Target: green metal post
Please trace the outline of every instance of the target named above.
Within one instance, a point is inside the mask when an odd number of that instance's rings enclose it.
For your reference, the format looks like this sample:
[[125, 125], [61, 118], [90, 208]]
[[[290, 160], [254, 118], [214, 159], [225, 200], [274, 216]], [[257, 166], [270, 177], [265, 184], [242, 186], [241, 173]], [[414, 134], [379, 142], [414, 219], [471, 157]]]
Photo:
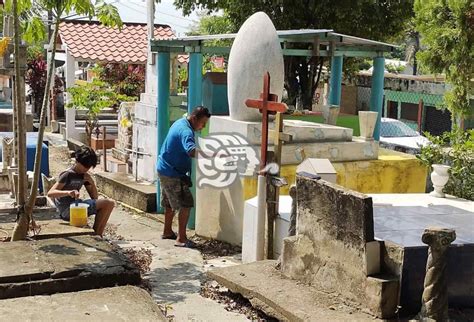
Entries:
[[[170, 84], [170, 52], [158, 52], [157, 67], [157, 72], [158, 76], [157, 83], [158, 90], [157, 91], [157, 153], [157, 163], [161, 148], [169, 129], [169, 106]], [[157, 207], [158, 213], [164, 213], [160, 203], [161, 198], [160, 183], [157, 179]]]
[[378, 112], [378, 116], [377, 121], [374, 132], [374, 139], [378, 141], [380, 138], [380, 125], [382, 113], [383, 104], [384, 86], [384, 67], [385, 61], [384, 57], [376, 57], [373, 61], [372, 85], [371, 89], [370, 110]]
[[[203, 58], [202, 53], [191, 53], [189, 60], [189, 73], [188, 102], [188, 114], [190, 114], [194, 108], [202, 104], [202, 68]], [[195, 160], [193, 160], [192, 171], [192, 176], [193, 186], [191, 190], [194, 197], [196, 204], [196, 183], [195, 185], [196, 171]], [[188, 229], [195, 229], [195, 207], [191, 211], [188, 223]]]
[[343, 56], [333, 56], [331, 60], [331, 66], [330, 85], [328, 103], [331, 107], [339, 107], [341, 99], [342, 82], [342, 78]]

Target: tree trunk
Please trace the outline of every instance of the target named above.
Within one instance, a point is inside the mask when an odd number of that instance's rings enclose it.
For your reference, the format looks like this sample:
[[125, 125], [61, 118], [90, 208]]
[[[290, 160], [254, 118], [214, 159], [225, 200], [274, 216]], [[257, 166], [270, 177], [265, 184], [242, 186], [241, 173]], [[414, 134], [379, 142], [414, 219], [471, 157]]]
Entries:
[[26, 53], [21, 53], [20, 44], [18, 5], [17, 0], [12, 0], [14, 31], [14, 59], [15, 81], [15, 109], [16, 115], [15, 119], [16, 123], [16, 132], [15, 134], [16, 140], [18, 175], [17, 199], [18, 215], [16, 224], [12, 234], [12, 241], [23, 239], [26, 237], [29, 224], [29, 218], [25, 210], [26, 192], [27, 186], [26, 163], [26, 135], [25, 128], [26, 118], [24, 76], [24, 69], [22, 72], [21, 68], [26, 66]]
[[[50, 47], [52, 50], [48, 64], [48, 70], [46, 82], [40, 117], [40, 122], [38, 132], [38, 137], [36, 147], [33, 182], [31, 187], [30, 194], [25, 210], [28, 221], [32, 219], [32, 214], [35, 202], [37, 196], [39, 179], [41, 170], [42, 148], [44, 133], [46, 122], [46, 115], [48, 108], [50, 92], [51, 82], [55, 75], [54, 72], [54, 62], [56, 50], [56, 45], [55, 41], [58, 35], [59, 25], [59, 17], [55, 24], [55, 28], [50, 43]], [[18, 237], [23, 240], [26, 236], [26, 232], [24, 235]]]
[[295, 57], [289, 56], [291, 57], [284, 57], [285, 79], [284, 85], [287, 93], [287, 98], [285, 102], [286, 104], [291, 106], [295, 106], [298, 93], [298, 81], [296, 77], [296, 69], [292, 66], [297, 66], [299, 62], [298, 59], [300, 57]]

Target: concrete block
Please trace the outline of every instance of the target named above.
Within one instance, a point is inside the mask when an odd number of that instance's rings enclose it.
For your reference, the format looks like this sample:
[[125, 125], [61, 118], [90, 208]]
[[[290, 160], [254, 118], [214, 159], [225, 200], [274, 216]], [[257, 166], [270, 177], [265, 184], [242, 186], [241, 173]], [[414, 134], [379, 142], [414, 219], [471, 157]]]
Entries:
[[126, 173], [127, 171], [127, 163], [123, 162], [119, 160], [115, 160], [110, 158], [107, 158], [107, 168], [108, 172], [117, 173]]
[[[256, 224], [258, 212], [257, 206], [258, 198], [256, 197], [245, 201], [244, 207], [242, 249], [242, 262], [247, 263], [252, 262], [257, 260], [254, 255], [256, 254], [256, 238], [257, 240]], [[283, 196], [285, 195], [279, 197], [279, 206], [278, 215], [275, 220], [274, 233], [274, 241], [273, 245], [274, 253], [274, 258], [278, 258], [282, 253], [283, 243], [283, 239], [287, 237], [288, 233], [292, 200], [290, 196]]]
[[365, 292], [367, 300], [366, 304], [371, 313], [380, 318], [385, 319], [390, 319], [396, 316], [398, 301], [398, 296], [399, 282], [398, 278], [391, 276], [379, 276], [375, 277], [367, 277], [367, 280]]
[[331, 163], [328, 159], [321, 159], [312, 158], [304, 160], [300, 165], [297, 166], [296, 173], [305, 172], [320, 176], [324, 180], [332, 183], [336, 183], [337, 173]]
[[[329, 125], [297, 120], [284, 120], [283, 125], [283, 132], [292, 135], [292, 143], [334, 142], [350, 142], [352, 139], [352, 129]], [[261, 122], [241, 121], [232, 120], [227, 116], [213, 116], [210, 121], [210, 126], [209, 133], [236, 133], [240, 134], [246, 138], [250, 144], [261, 144]], [[269, 129], [274, 129], [274, 122], [269, 123]], [[269, 144], [273, 144], [273, 140], [269, 138]]]
[[342, 297], [360, 304], [368, 308], [372, 314], [384, 318], [393, 317], [398, 301], [398, 278], [394, 277], [366, 276], [380, 272], [380, 245], [374, 238], [373, 206], [371, 197], [341, 187], [323, 180], [309, 179], [297, 174], [297, 235], [284, 239], [284, 244], [281, 265], [282, 273], [286, 276], [312, 285], [330, 293], [338, 293]]
[[156, 185], [146, 182], [135, 182], [133, 177], [123, 173], [116, 173], [100, 172], [95, 174], [95, 178], [98, 189], [100, 192], [116, 200], [119, 200], [128, 205], [146, 212], [152, 212], [156, 211]]
[[[314, 180], [297, 175], [298, 234], [304, 234], [313, 240], [318, 240], [324, 237], [333, 238], [341, 241], [348, 247], [361, 250], [365, 248], [366, 243], [374, 240], [373, 207], [371, 197], [342, 187], [331, 183], [319, 180]], [[316, 230], [312, 229], [316, 224], [320, 228]], [[319, 231], [323, 231], [322, 236], [318, 235]]]

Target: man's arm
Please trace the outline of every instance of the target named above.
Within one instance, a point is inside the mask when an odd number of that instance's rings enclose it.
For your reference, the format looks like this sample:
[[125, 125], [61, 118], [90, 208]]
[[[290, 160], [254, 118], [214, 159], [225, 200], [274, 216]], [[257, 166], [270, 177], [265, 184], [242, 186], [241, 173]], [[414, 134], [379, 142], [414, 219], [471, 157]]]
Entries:
[[94, 181], [91, 176], [87, 173], [84, 176], [84, 185], [91, 199], [98, 199], [98, 191]]

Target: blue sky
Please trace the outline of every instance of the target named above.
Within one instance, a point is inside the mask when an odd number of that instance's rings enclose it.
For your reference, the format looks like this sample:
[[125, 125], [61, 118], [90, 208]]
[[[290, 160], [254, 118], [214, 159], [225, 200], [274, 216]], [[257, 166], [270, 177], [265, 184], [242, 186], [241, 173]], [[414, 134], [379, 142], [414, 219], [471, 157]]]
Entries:
[[[155, 18], [155, 23], [158, 23], [170, 25], [175, 32], [177, 36], [184, 36], [184, 33], [190, 29], [194, 22], [199, 20], [199, 19], [196, 13], [192, 13], [190, 16], [184, 17], [181, 11], [176, 9], [173, 4], [173, 0], [161, 0], [161, 3], [156, 5]], [[112, 0], [107, 2], [114, 4], [117, 7], [124, 22], [147, 22], [146, 15], [147, 7], [146, 0]]]

